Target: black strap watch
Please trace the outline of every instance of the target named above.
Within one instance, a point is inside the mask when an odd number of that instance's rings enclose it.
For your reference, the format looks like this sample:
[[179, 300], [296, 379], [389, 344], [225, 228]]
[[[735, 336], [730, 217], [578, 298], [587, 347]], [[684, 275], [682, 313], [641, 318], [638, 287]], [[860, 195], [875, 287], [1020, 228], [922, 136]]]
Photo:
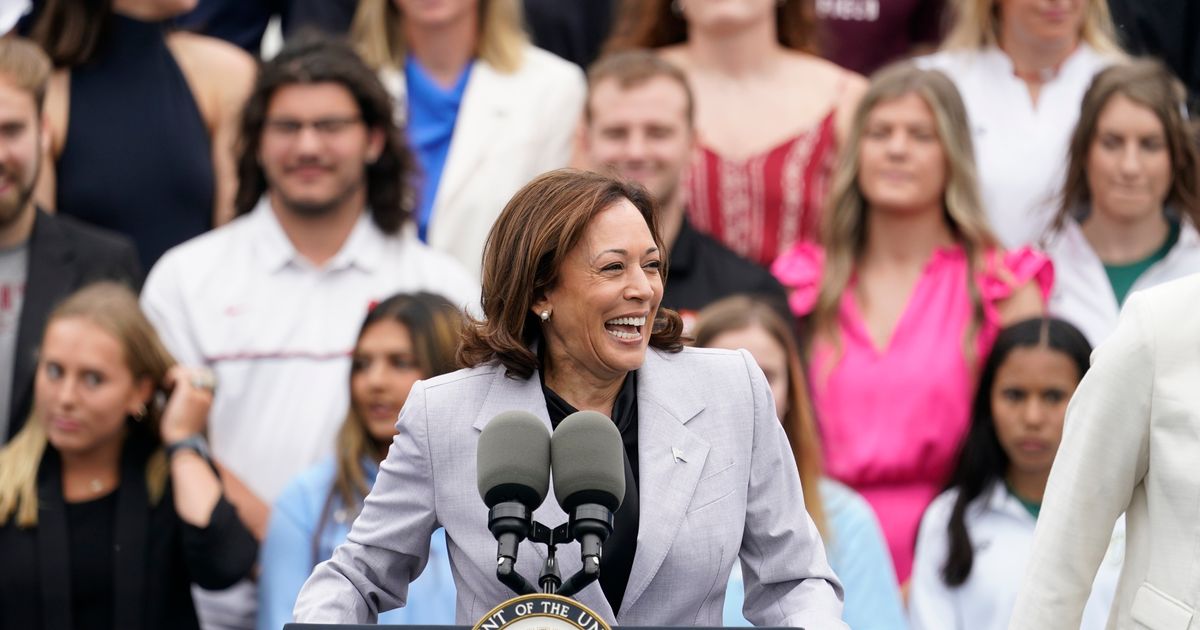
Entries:
[[176, 452], [180, 450], [188, 450], [192, 451], [198, 455], [216, 471], [210, 452], [208, 442], [202, 434], [197, 433], [189, 436], [178, 441], [165, 445], [164, 450], [168, 459]]

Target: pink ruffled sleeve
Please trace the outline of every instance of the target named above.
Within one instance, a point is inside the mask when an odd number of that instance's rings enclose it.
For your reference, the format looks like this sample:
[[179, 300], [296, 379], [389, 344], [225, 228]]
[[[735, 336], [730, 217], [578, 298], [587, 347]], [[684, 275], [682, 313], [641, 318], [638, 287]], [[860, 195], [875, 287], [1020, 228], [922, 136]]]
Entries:
[[825, 257], [823, 249], [818, 245], [807, 242], [800, 242], [790, 251], [777, 258], [771, 267], [771, 271], [788, 292], [790, 310], [797, 316], [806, 316], [814, 309], [819, 292]]
[[1054, 282], [1054, 270], [1050, 257], [1028, 246], [1024, 246], [1006, 252], [994, 251], [989, 253], [986, 268], [980, 282], [981, 297], [990, 316], [995, 313], [995, 304], [1009, 297], [1020, 287], [1031, 281], [1036, 283], [1044, 303], [1048, 301]]

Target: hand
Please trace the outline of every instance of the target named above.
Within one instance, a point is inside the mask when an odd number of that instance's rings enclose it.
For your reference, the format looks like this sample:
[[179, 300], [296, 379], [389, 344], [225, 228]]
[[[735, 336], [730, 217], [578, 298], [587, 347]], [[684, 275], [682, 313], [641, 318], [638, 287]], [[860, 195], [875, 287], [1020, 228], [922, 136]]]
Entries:
[[169, 370], [164, 379], [166, 386], [171, 392], [161, 418], [160, 435], [164, 444], [169, 444], [204, 431], [207, 421], [207, 415], [213, 402], [212, 373], [205, 368], [187, 368], [177, 365]]

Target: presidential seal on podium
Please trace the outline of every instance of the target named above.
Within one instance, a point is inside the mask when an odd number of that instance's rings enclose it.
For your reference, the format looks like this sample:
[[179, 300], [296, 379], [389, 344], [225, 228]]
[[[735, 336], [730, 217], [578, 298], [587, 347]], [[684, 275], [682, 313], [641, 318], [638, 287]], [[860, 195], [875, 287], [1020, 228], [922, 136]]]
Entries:
[[592, 611], [575, 600], [555, 594], [529, 594], [506, 600], [494, 608], [474, 626], [472, 630], [611, 630], [610, 626], [601, 618]]

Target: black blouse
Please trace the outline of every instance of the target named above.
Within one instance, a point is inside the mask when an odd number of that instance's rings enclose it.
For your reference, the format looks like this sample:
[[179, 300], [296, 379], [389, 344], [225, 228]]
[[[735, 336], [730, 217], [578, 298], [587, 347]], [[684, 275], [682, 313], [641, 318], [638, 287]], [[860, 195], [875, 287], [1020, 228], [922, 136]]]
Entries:
[[[636, 551], [639, 519], [638, 466], [638, 439], [637, 376], [635, 371], [628, 374], [619, 391], [613, 409], [613, 419], [621, 435], [624, 448], [625, 480], [625, 495], [619, 508], [614, 514], [613, 532], [605, 542], [602, 551], [603, 562], [599, 580], [602, 590], [614, 613], [618, 614], [628, 581]], [[579, 411], [546, 386], [543, 378], [542, 387], [552, 425], [555, 429], [564, 418]]]
[[[105, 608], [94, 601], [99, 591], [75, 594], [80, 579], [100, 573], [108, 576], [111, 602], [108, 622], [102, 626], [124, 630], [199, 629], [191, 594], [192, 583], [208, 589], [227, 588], [248, 575], [256, 559], [257, 544], [228, 502], [220, 498], [205, 529], [189, 525], [176, 514], [170, 479], [159, 502], [150, 504], [144, 472], [145, 464], [158, 445], [141, 431], [131, 430], [123, 448], [119, 488], [113, 493], [112, 515], [106, 517], [104, 505], [65, 505], [62, 494], [61, 457], [48, 445], [38, 472], [39, 524], [29, 529], [18, 527], [12, 518], [0, 530], [0, 628], [74, 630]], [[78, 555], [84, 536], [112, 541], [108, 547], [88, 556]], [[110, 523], [108, 535], [100, 531], [84, 534], [72, 526], [102, 526], [105, 519]]]

